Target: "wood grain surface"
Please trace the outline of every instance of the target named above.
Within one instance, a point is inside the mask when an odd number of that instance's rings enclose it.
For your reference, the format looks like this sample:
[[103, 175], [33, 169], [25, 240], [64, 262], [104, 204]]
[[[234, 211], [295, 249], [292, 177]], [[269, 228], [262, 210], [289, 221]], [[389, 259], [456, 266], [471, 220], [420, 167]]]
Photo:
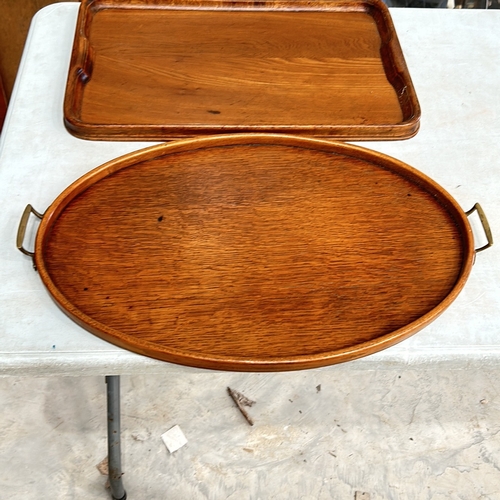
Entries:
[[466, 217], [450, 196], [429, 179], [404, 164], [377, 153], [344, 144], [265, 134], [228, 136], [167, 143], [107, 163], [67, 188], [47, 211], [37, 234], [35, 259], [43, 282], [61, 307], [81, 325], [113, 343], [156, 358], [201, 367], [235, 370], [283, 370], [313, 367], [345, 361], [375, 352], [415, 333], [442, 312], [462, 289], [471, 267], [474, 252], [471, 231]]
[[119, 139], [162, 140], [204, 134], [257, 131], [264, 132], [289, 132], [349, 139], [398, 139], [413, 136], [418, 130], [420, 110], [388, 10], [377, 0], [306, 2], [219, 2], [147, 1], [130, 3], [95, 0], [81, 5], [66, 93], [65, 116], [67, 128], [78, 136], [93, 139]]
[[[68, 0], [5, 0], [0, 2], [0, 76], [3, 81], [7, 102], [9, 101], [12, 91], [32, 18], [38, 11], [48, 5]], [[78, 0], [69, 0], [73, 2]]]

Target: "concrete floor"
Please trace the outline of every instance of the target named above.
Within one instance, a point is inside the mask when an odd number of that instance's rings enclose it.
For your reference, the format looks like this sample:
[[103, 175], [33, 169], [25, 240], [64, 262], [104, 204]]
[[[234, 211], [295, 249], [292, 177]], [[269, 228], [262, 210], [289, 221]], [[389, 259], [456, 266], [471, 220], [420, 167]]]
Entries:
[[[500, 499], [500, 400], [497, 371], [474, 368], [460, 371], [418, 370], [372, 371], [347, 369], [340, 366], [297, 373], [259, 374], [204, 373], [184, 375], [176, 380], [169, 376], [122, 376], [122, 415], [124, 482], [130, 499], [302, 499], [405, 500]], [[0, 499], [107, 499], [106, 479], [95, 466], [106, 457], [105, 383], [103, 378], [0, 378]], [[248, 411], [256, 423], [249, 426], [226, 392], [229, 385], [257, 402]], [[185, 446], [170, 455], [160, 436], [177, 423], [189, 440]]]

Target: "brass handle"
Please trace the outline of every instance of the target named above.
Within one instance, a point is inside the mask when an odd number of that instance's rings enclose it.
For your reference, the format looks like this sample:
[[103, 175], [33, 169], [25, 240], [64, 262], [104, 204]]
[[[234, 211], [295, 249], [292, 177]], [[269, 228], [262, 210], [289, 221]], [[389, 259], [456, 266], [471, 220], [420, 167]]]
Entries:
[[16, 244], [18, 249], [23, 253], [33, 258], [35, 253], [27, 250], [23, 247], [24, 238], [30, 214], [32, 213], [42, 220], [44, 214], [41, 214], [34, 209], [29, 203], [24, 210], [18, 229]]
[[483, 227], [488, 243], [485, 245], [475, 250], [476, 253], [484, 250], [488, 248], [493, 245], [493, 239], [490, 227], [488, 221], [484, 212], [482, 208], [479, 203], [476, 203], [469, 211], [465, 212], [468, 217], [471, 214], [475, 211], [477, 211], [478, 215]]

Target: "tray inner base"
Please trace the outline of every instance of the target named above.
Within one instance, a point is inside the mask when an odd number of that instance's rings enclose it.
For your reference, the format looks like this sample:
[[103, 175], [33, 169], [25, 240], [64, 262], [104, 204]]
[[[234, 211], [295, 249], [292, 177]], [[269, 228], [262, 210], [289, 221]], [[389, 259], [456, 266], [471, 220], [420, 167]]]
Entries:
[[449, 210], [436, 201], [435, 196], [401, 175], [363, 160], [318, 150], [286, 146], [241, 145], [178, 153], [145, 162], [138, 168], [124, 168], [88, 188], [68, 205], [54, 224], [47, 239], [44, 258], [51, 279], [64, 296], [88, 317], [121, 333], [125, 337], [192, 354], [208, 352], [237, 359], [260, 359], [317, 354], [347, 348], [385, 335], [407, 325], [436, 307], [452, 290], [463, 267], [463, 238]]

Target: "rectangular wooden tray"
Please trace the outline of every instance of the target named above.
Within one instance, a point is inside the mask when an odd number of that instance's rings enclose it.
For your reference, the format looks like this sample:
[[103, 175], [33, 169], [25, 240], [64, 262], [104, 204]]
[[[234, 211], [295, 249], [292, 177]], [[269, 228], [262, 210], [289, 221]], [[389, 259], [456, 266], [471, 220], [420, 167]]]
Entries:
[[275, 1], [147, 0], [83, 0], [80, 8], [64, 103], [64, 119], [68, 130], [78, 137], [97, 140], [169, 140], [207, 134], [235, 132], [275, 132], [317, 136], [342, 140], [384, 140], [409, 138], [418, 132], [420, 108], [388, 9], [380, 0]]

